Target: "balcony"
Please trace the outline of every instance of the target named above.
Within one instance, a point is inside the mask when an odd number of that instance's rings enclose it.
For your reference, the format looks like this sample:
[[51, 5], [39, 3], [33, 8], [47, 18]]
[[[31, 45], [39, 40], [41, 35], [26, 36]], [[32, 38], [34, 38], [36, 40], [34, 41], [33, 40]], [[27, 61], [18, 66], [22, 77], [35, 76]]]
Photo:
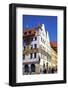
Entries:
[[26, 55], [31, 53], [38, 52], [39, 52], [39, 49], [38, 48], [34, 48], [30, 49], [31, 48], [27, 49], [25, 47], [25, 50], [23, 50], [23, 54], [27, 54]]

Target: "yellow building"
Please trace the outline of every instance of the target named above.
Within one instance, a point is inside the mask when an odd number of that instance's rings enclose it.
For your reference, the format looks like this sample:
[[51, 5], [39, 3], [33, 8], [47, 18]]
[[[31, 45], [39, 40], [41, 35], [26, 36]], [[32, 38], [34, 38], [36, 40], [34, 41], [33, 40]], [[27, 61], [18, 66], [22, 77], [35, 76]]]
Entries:
[[51, 68], [54, 68], [56, 71], [57, 67], [57, 53], [52, 47], [51, 50]]

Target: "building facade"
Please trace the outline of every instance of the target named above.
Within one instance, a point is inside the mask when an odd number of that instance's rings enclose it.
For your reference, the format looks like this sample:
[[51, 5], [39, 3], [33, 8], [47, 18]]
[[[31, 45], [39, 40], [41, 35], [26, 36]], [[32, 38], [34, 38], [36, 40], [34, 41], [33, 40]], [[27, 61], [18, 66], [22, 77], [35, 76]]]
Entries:
[[52, 66], [53, 61], [52, 63], [53, 60], [52, 55], [51, 51], [52, 53], [52, 49], [50, 44], [49, 35], [47, 31], [46, 32], [45, 27], [43, 23], [42, 25], [38, 25], [37, 27], [29, 29], [26, 29], [23, 33], [23, 64], [22, 62], [23, 66], [22, 64], [23, 68], [22, 66], [23, 70], [23, 74], [25, 75], [34, 74], [46, 73], [49, 73], [49, 70]]
[[51, 49], [51, 68], [55, 69], [54, 70], [54, 72], [57, 72], [57, 53], [52, 47]]

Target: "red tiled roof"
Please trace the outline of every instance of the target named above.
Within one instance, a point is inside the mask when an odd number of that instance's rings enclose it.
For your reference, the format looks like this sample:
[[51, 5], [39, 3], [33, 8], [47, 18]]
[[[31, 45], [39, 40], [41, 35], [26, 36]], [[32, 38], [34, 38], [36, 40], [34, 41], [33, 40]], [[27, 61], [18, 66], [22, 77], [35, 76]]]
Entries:
[[57, 52], [57, 42], [53, 41], [50, 42], [52, 48]]
[[57, 47], [57, 42], [53, 41], [51, 42], [50, 43], [52, 47]]
[[22, 32], [31, 32], [29, 31], [33, 32], [36, 32], [36, 29], [34, 28], [27, 28], [29, 29], [24, 29], [26, 30]]
[[27, 36], [35, 35], [36, 31], [34, 28], [29, 28], [31, 29], [25, 29], [27, 30], [23, 31], [23, 35], [24, 37]]

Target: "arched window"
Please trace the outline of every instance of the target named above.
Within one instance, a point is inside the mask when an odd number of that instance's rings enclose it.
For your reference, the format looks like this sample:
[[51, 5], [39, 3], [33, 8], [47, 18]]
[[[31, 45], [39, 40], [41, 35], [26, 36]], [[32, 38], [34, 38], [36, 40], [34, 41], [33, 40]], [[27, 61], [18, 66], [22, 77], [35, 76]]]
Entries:
[[35, 65], [33, 64], [31, 64], [31, 72], [35, 72]]
[[29, 72], [29, 68], [27, 64], [24, 66], [24, 71], [27, 72]]

